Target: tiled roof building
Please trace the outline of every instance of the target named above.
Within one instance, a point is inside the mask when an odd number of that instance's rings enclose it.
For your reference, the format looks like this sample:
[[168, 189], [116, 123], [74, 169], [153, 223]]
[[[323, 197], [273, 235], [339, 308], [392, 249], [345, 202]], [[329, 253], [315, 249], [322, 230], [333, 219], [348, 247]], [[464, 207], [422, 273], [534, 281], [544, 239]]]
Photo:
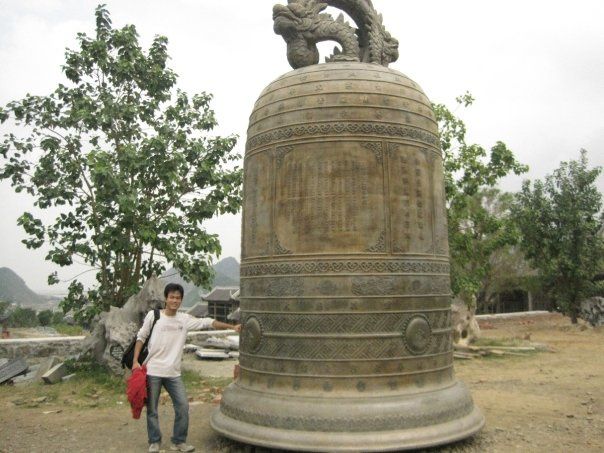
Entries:
[[239, 302], [238, 298], [239, 292], [239, 287], [214, 287], [211, 292], [203, 296], [202, 295], [202, 300], [207, 302], [208, 312], [208, 316], [217, 320], [224, 322], [230, 322], [227, 317], [231, 313], [239, 307]]

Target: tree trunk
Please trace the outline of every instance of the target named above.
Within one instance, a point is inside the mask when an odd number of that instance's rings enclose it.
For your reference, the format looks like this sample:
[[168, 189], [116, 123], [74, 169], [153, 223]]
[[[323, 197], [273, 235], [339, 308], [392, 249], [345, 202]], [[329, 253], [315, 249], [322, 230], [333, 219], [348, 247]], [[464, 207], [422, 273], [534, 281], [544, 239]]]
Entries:
[[577, 301], [573, 299], [571, 303], [570, 309], [571, 323], [573, 324], [577, 324], [578, 322], [578, 315], [579, 311], [577, 305]]

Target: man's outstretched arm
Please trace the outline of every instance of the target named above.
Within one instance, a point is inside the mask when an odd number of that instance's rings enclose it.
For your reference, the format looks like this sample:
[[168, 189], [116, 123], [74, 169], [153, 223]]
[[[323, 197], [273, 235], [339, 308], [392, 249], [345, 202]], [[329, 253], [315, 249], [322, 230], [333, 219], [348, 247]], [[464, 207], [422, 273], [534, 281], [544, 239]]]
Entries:
[[212, 324], [212, 328], [219, 330], [224, 330], [231, 329], [236, 331], [237, 332], [241, 332], [241, 324], [239, 324], [235, 325], [222, 322], [217, 320], [213, 320]]

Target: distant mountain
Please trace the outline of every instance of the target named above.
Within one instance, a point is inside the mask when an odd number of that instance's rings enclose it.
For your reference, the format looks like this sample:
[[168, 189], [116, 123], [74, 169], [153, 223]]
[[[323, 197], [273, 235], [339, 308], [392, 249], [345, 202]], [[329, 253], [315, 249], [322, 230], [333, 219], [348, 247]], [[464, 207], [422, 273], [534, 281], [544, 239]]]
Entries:
[[224, 287], [233, 286], [239, 286], [239, 264], [235, 258], [228, 257], [221, 260], [217, 263], [213, 265], [215, 275], [211, 285], [206, 288], [200, 288], [184, 280], [177, 269], [172, 267], [164, 272], [160, 277], [165, 283], [177, 283], [182, 285], [185, 291], [183, 306], [188, 307], [193, 305], [197, 302], [201, 300], [201, 296], [209, 292], [213, 287], [220, 286]]
[[29, 288], [21, 277], [18, 276], [15, 272], [8, 268], [2, 267], [0, 270], [0, 300], [6, 301], [32, 307], [45, 305], [48, 301], [48, 299], [36, 293]]
[[[228, 257], [221, 260], [213, 266], [216, 273], [216, 276], [227, 277], [238, 285], [239, 283], [240, 266], [238, 261], [233, 257]], [[213, 286], [229, 286], [227, 285], [220, 285], [216, 284]]]

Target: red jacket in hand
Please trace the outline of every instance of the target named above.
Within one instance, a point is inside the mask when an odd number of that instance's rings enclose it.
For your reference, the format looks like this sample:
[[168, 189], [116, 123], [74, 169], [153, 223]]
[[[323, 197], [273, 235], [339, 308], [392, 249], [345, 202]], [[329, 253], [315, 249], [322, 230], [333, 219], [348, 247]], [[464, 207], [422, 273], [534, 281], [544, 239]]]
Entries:
[[128, 379], [126, 393], [129, 401], [131, 405], [132, 415], [134, 419], [139, 419], [141, 414], [142, 409], [145, 405], [147, 397], [147, 387], [146, 382], [147, 370], [145, 365], [141, 366], [141, 367], [134, 369], [131, 375]]

